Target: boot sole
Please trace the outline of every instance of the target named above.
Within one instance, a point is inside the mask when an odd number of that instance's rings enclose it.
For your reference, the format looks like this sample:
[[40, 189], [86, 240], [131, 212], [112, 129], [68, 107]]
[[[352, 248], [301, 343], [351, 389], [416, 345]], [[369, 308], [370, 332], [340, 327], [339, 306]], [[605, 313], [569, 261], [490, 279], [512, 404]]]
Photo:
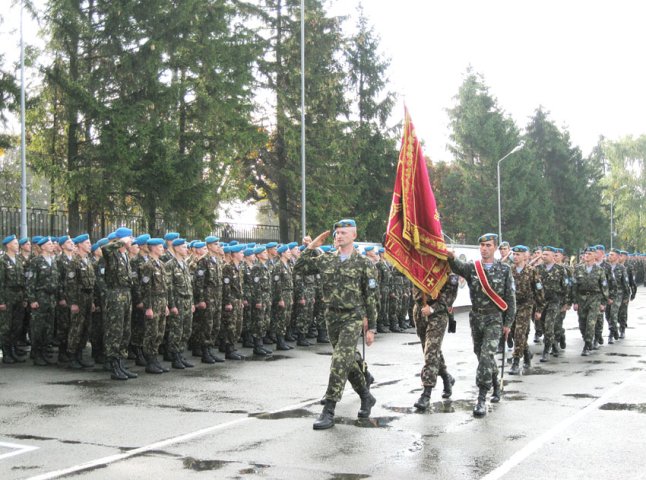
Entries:
[[320, 425], [314, 424], [313, 427], [314, 430], [323, 430], [331, 428], [334, 426], [334, 423], [333, 423], [329, 425]]

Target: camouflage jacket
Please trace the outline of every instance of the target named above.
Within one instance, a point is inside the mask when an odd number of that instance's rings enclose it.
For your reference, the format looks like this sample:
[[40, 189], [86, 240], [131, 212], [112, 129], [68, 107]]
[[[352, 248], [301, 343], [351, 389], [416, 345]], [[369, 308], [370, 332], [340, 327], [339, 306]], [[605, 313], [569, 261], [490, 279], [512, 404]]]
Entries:
[[379, 281], [379, 287], [382, 293], [387, 293], [392, 274], [392, 270], [385, 260], [381, 259], [376, 263], [376, 267], [379, 273], [378, 279]]
[[19, 254], [15, 256], [15, 263], [5, 252], [0, 259], [0, 304], [6, 304], [9, 298], [15, 299], [19, 299], [24, 296], [25, 284], [25, 273], [23, 264]]
[[[438, 296], [435, 300], [429, 295], [426, 296], [426, 304], [430, 305], [433, 311], [433, 314], [448, 313], [449, 308], [451, 308], [457, 296], [459, 285], [459, 276], [455, 274], [451, 273], [446, 282], [440, 291]], [[424, 295], [420, 289], [413, 285], [412, 290], [413, 300], [420, 306], [422, 306]]]
[[320, 252], [310, 249], [305, 249], [295, 266], [296, 272], [306, 274], [321, 274], [322, 299], [330, 311], [358, 311], [360, 317], [367, 316], [370, 330], [376, 328], [379, 297], [378, 281], [376, 277], [376, 270], [371, 264], [370, 260], [355, 252], [343, 261], [338, 253], [321, 255]]
[[66, 268], [66, 274], [63, 278], [62, 286], [63, 296], [69, 305], [78, 305], [83, 295], [90, 296], [94, 302], [94, 287], [96, 282], [94, 269], [89, 258], [83, 258], [79, 256], [75, 256]]
[[631, 295], [632, 291], [629, 279], [628, 273], [624, 265], [618, 263], [611, 267], [611, 271], [613, 275], [614, 280], [617, 287], [617, 293], [621, 295], [625, 299]]
[[105, 263], [103, 257], [98, 258], [98, 260], [95, 256], [92, 260], [92, 264], [94, 269], [95, 277], [95, 286], [94, 290], [95, 298], [95, 305], [98, 307], [102, 306], [107, 290], [105, 279]]
[[[74, 260], [74, 256], [69, 257], [64, 253], [57, 256], [56, 260], [59, 274], [59, 283], [61, 290], [62, 299], [64, 299], [67, 301], [66, 295], [66, 291], [68, 288], [68, 284], [74, 283], [76, 280], [75, 276], [76, 272], [72, 271], [73, 269], [72, 264]], [[68, 305], [69, 307], [69, 300]]]
[[542, 264], [535, 268], [539, 274], [544, 291], [545, 301], [547, 303], [558, 303], [561, 305], [565, 304], [568, 298], [568, 280], [565, 269], [562, 265], [557, 264], [553, 264], [549, 271], [545, 264]]
[[196, 303], [213, 301], [217, 296], [221, 295], [222, 283], [222, 264], [217, 258], [207, 255], [198, 260], [195, 271], [193, 288]]
[[251, 290], [252, 283], [251, 272], [252, 266], [246, 262], [242, 262], [239, 269], [242, 280], [243, 296], [243, 300], [249, 302]]
[[135, 306], [141, 303], [141, 268], [144, 263], [149, 259], [146, 255], [139, 254], [130, 260], [132, 286], [131, 290], [132, 294], [132, 304]]
[[592, 265], [589, 272], [588, 267], [584, 264], [580, 264], [575, 267], [573, 282], [573, 295], [575, 304], [581, 303], [587, 298], [591, 296], [597, 296], [604, 302], [609, 299], [609, 291], [607, 279], [603, 267], [596, 264]]
[[171, 285], [171, 294], [169, 298], [169, 308], [173, 308], [177, 307], [179, 303], [179, 299], [192, 299], [193, 297], [192, 277], [188, 266], [185, 261], [180, 261], [178, 258], [174, 257], [165, 265]]
[[514, 278], [516, 293], [516, 302], [518, 307], [525, 305], [535, 305], [537, 309], [542, 310], [545, 303], [544, 291], [539, 274], [536, 269], [526, 265], [520, 272], [514, 265], [512, 268], [512, 274]]
[[233, 305], [237, 302], [239, 305], [243, 299], [243, 265], [241, 264], [236, 267], [234, 263], [228, 263], [224, 265], [222, 273], [223, 277], [222, 300], [222, 305]]
[[132, 271], [129, 260], [126, 253], [123, 254], [118, 250], [125, 245], [122, 241], [118, 240], [110, 243], [102, 247], [104, 261], [105, 263], [105, 281], [108, 289], [131, 289], [132, 283]]
[[618, 287], [613, 274], [611, 264], [604, 260], [600, 265], [604, 270], [608, 284], [609, 295], [609, 299], [614, 300]]
[[[145, 309], [152, 308], [155, 306], [155, 299], [164, 298], [168, 300], [172, 292], [171, 286], [168, 283], [168, 279], [165, 267], [161, 259], [157, 260], [151, 257], [142, 265], [140, 270], [141, 276], [141, 300]], [[154, 312], [159, 314], [161, 312]]]
[[30, 263], [29, 269], [26, 274], [27, 297], [30, 304], [38, 300], [38, 296], [42, 294], [55, 295], [57, 300], [60, 299], [60, 280], [57, 263], [54, 257], [51, 257], [51, 264], [42, 256], [36, 256]]
[[488, 313], [501, 312], [503, 317], [503, 325], [509, 328], [515, 319], [516, 303], [514, 282], [510, 267], [507, 265], [498, 261], [494, 262], [488, 270], [485, 266], [485, 273], [490, 284], [494, 291], [506, 302], [508, 307], [506, 311], [502, 312], [491, 300], [484, 291], [477, 275], [474, 262], [464, 262], [458, 259], [449, 259], [449, 264], [453, 272], [465, 278], [469, 287], [472, 310], [478, 313]]
[[279, 262], [273, 267], [272, 274], [272, 302], [275, 303], [288, 298], [286, 297], [292, 298], [294, 293], [294, 288], [292, 267], [288, 264], [284, 264], [283, 262]]
[[271, 304], [271, 271], [269, 262], [262, 263], [260, 260], [253, 265], [250, 274], [251, 281], [250, 296], [249, 302], [253, 305], [261, 303]]

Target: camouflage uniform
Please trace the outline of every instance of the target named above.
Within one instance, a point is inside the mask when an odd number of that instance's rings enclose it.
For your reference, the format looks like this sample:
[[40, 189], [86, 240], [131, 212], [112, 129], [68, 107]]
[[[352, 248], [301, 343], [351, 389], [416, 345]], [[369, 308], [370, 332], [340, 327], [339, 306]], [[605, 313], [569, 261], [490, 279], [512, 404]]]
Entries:
[[588, 268], [584, 263], [576, 266], [574, 273], [573, 286], [573, 298], [574, 302], [578, 307], [577, 311], [580, 331], [585, 343], [584, 352], [592, 349], [595, 332], [594, 331], [597, 318], [602, 302], [606, 303], [609, 297], [609, 292], [607, 280], [603, 267], [595, 264]]
[[400, 331], [399, 324], [399, 315], [402, 308], [403, 298], [404, 276], [400, 271], [395, 268], [392, 269], [391, 281], [389, 286], [390, 298], [388, 303], [389, 307], [388, 315], [390, 328], [391, 330], [396, 332]]
[[143, 347], [144, 331], [145, 327], [144, 308], [139, 306], [142, 302], [141, 295], [141, 268], [148, 259], [145, 255], [139, 254], [130, 261], [132, 280], [132, 290], [131, 288], [132, 300], [131, 327], [131, 345], [136, 348]]
[[417, 334], [421, 341], [425, 362], [420, 376], [423, 387], [435, 387], [438, 374], [443, 377], [448, 373], [441, 349], [443, 339], [449, 319], [449, 310], [456, 298], [459, 284], [459, 279], [457, 275], [451, 274], [439, 294], [437, 299], [433, 300], [430, 296], [426, 297], [426, 304], [431, 305], [432, 314], [426, 317], [421, 314], [421, 310], [424, 305], [424, 295], [415, 285], [412, 290], [414, 303], [413, 316]]
[[239, 273], [242, 280], [242, 298], [243, 302], [242, 315], [242, 333], [245, 347], [252, 347], [253, 343], [251, 339], [251, 307], [249, 299], [252, 279], [251, 281], [251, 266], [245, 261], [240, 264]]
[[149, 258], [141, 267], [141, 299], [144, 305], [144, 312], [151, 308], [153, 313], [153, 318], [145, 317], [143, 348], [144, 353], [147, 359], [156, 357], [159, 347], [163, 340], [165, 330], [166, 318], [166, 309], [168, 305], [168, 300], [171, 291], [164, 265], [160, 259]]
[[380, 259], [376, 266], [379, 273], [380, 305], [378, 319], [378, 331], [383, 333], [387, 331], [389, 326], [388, 313], [389, 315], [390, 288], [390, 284], [392, 273], [392, 268], [384, 259]]
[[[69, 302], [64, 306], [57, 303], [55, 310], [55, 338], [59, 346], [59, 361], [67, 361], [66, 355], [67, 349], [67, 344], [70, 326], [70, 317], [71, 315]], [[62, 288], [65, 283], [70, 272], [72, 262], [74, 257], [63, 253], [57, 257], [58, 270], [59, 274], [59, 284]]]
[[472, 308], [469, 316], [473, 343], [475, 353], [478, 358], [478, 364], [476, 376], [476, 383], [481, 390], [487, 392], [493, 386], [498, 384], [498, 370], [495, 358], [502, 327], [511, 327], [515, 317], [516, 309], [516, 303], [513, 277], [509, 266], [497, 261], [489, 266], [482, 264], [489, 282], [493, 289], [508, 305], [507, 311], [503, 312], [493, 303], [483, 290], [475, 270], [474, 262], [465, 263], [457, 259], [449, 259], [449, 263], [453, 272], [465, 278], [469, 288]]
[[340, 401], [347, 380], [349, 380], [354, 390], [360, 394], [367, 391], [366, 379], [355, 359], [356, 344], [363, 328], [363, 318], [367, 317], [370, 330], [376, 328], [378, 296], [379, 292], [377, 279], [368, 259], [355, 252], [343, 261], [338, 254], [317, 256], [317, 251], [305, 249], [295, 265], [296, 272], [303, 274], [321, 274], [322, 296], [327, 307], [326, 320], [329, 338], [334, 350], [332, 357], [326, 399], [335, 402]]
[[25, 275], [24, 266], [20, 255], [16, 255], [13, 261], [9, 255], [5, 253], [0, 257], [0, 304], [4, 304], [7, 308], [3, 311], [0, 311], [0, 341], [3, 351], [3, 362], [7, 360], [6, 355], [11, 356], [22, 330], [25, 311], [24, 303], [25, 301]]
[[132, 298], [131, 292], [132, 272], [127, 254], [119, 251], [125, 244], [118, 239], [102, 247], [105, 263], [105, 279], [107, 288], [105, 304], [104, 321], [104, 343], [105, 353], [108, 359], [122, 359], [127, 357], [127, 348], [130, 342], [131, 324]]
[[[625, 334], [625, 330], [627, 327], [628, 308], [629, 300], [634, 300], [636, 294], [638, 281], [635, 272], [636, 268], [630, 263], [625, 263], [626, 272], [631, 290], [631, 296], [624, 298], [619, 310], [618, 314], [619, 332], [620, 338], [624, 338]], [[644, 271], [641, 263], [639, 263], [640, 270]]]
[[573, 269], [568, 265], [561, 264], [562, 268], [564, 269], [566, 285], [565, 292], [563, 299], [563, 306], [567, 308], [561, 308], [555, 322], [554, 333], [555, 337], [554, 342], [560, 344], [562, 348], [565, 348], [565, 331], [563, 324], [568, 310], [572, 303], [572, 287]]
[[516, 293], [516, 310], [514, 336], [514, 346], [513, 359], [516, 360], [524, 356], [527, 360], [529, 354], [527, 342], [532, 313], [534, 310], [541, 311], [544, 307], [544, 291], [539, 274], [536, 269], [526, 265], [520, 272], [515, 266], [511, 267], [515, 285]]
[[613, 304], [606, 307], [606, 314], [609, 330], [609, 343], [613, 343], [613, 339], [619, 338], [619, 315], [622, 308], [629, 300], [631, 293], [631, 288], [627, 271], [623, 264], [618, 263], [611, 266], [611, 271], [613, 276], [614, 282], [617, 287], [615, 295], [613, 299]]
[[[272, 314], [274, 318], [274, 331], [276, 334], [284, 337], [287, 331], [287, 324], [291, 316], [294, 293], [294, 287], [292, 269], [291, 264], [280, 261], [274, 266], [272, 273]], [[284, 306], [282, 307], [278, 304], [282, 299]]]
[[[269, 328], [269, 320], [271, 297], [271, 275], [270, 268], [267, 262], [258, 261], [251, 269], [250, 307], [251, 309], [251, 331], [253, 336], [257, 339], [262, 339]], [[260, 308], [256, 307], [260, 304]]]
[[243, 321], [243, 264], [237, 266], [233, 263], [229, 263], [224, 265], [222, 272], [223, 277], [222, 300], [222, 306], [231, 305], [231, 310], [222, 309], [222, 320], [224, 339], [228, 350], [227, 353], [231, 353], [234, 349], [234, 346], [241, 334]]
[[194, 279], [194, 289], [195, 305], [205, 301], [207, 306], [205, 310], [196, 310], [195, 326], [196, 332], [196, 342], [198, 346], [209, 349], [215, 345], [218, 341], [221, 325], [222, 285], [222, 271], [221, 262], [216, 258], [212, 256], [206, 255], [197, 262]]
[[545, 302], [542, 312], [542, 320], [544, 332], [544, 342], [543, 355], [540, 361], [547, 361], [549, 353], [555, 345], [555, 325], [562, 306], [567, 295], [568, 283], [565, 270], [563, 266], [558, 264], [554, 264], [548, 269], [546, 264], [540, 264], [537, 269], [544, 290]]
[[[599, 264], [605, 273], [608, 287], [609, 295], [604, 302], [606, 311], [610, 305], [608, 303], [609, 299], [614, 301], [618, 288], [614, 276], [612, 272], [612, 268], [609, 262], [603, 261]], [[604, 316], [604, 312], [599, 311], [595, 325], [595, 332], [594, 343], [603, 344], [603, 334]]]
[[55, 309], [56, 304], [60, 296], [60, 279], [57, 262], [53, 256], [48, 262], [44, 256], [36, 256], [30, 263], [27, 275], [27, 297], [30, 304], [36, 302], [40, 305], [36, 309], [32, 309], [31, 328], [31, 335], [32, 349], [35, 353], [36, 358], [45, 356], [45, 351], [53, 333]]
[[166, 265], [170, 286], [171, 294], [169, 298], [169, 309], [177, 308], [178, 312], [177, 314], [170, 312], [168, 320], [168, 330], [167, 349], [170, 354], [178, 354], [183, 352], [187, 348], [187, 344], [192, 332], [192, 324], [193, 290], [191, 273], [186, 261], [173, 257]]
[[68, 306], [74, 305], [78, 306], [78, 312], [74, 313], [70, 311], [70, 325], [67, 343], [67, 350], [70, 355], [79, 354], [84, 348], [88, 340], [94, 297], [95, 275], [94, 269], [89, 258], [85, 257], [75, 256], [69, 264], [67, 269], [67, 273], [62, 284], [63, 294]]
[[92, 355], [95, 361], [103, 363], [105, 361], [104, 356], [105, 352], [103, 344], [104, 330], [105, 301], [107, 292], [107, 288], [105, 280], [105, 260], [101, 257], [97, 259], [93, 257], [92, 264], [94, 269], [95, 277], [94, 299], [95, 309], [91, 317], [91, 322], [89, 335], [92, 348]]

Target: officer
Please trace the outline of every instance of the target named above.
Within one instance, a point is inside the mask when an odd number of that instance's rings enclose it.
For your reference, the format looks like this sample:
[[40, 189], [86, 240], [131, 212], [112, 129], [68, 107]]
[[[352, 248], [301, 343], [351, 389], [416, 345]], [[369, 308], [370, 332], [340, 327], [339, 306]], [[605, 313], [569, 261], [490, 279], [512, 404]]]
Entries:
[[145, 316], [143, 350], [147, 365], [145, 371], [151, 374], [160, 374], [170, 371], [160, 363], [157, 357], [159, 347], [163, 340], [166, 318], [169, 314], [168, 301], [170, 290], [164, 265], [160, 259], [164, 251], [164, 240], [160, 238], [152, 238], [147, 241], [149, 252], [149, 258], [141, 267], [141, 299], [143, 303]]
[[186, 262], [188, 255], [188, 247], [185, 239], [179, 238], [172, 241], [174, 256], [166, 265], [170, 285], [169, 306], [167, 350], [172, 359], [172, 367], [178, 369], [191, 368], [195, 366], [185, 358], [183, 354], [192, 332], [192, 316], [195, 309], [193, 302], [192, 275]]
[[294, 286], [292, 270], [290, 262], [291, 256], [291, 252], [288, 245], [282, 245], [276, 249], [279, 256], [279, 260], [274, 266], [272, 272], [272, 313], [274, 321], [274, 329], [277, 340], [277, 350], [289, 350], [293, 348], [285, 342], [285, 336], [287, 332], [287, 323], [291, 316], [294, 291]]
[[328, 334], [333, 350], [328, 383], [323, 410], [313, 427], [315, 429], [326, 429], [334, 426], [334, 413], [336, 404], [341, 398], [348, 379], [361, 399], [361, 405], [358, 415], [359, 419], [369, 417], [376, 400], [370, 392], [364, 375], [355, 359], [355, 351], [358, 338], [363, 330], [368, 347], [373, 343], [376, 330], [377, 306], [379, 291], [375, 270], [366, 258], [356, 252], [352, 244], [357, 236], [356, 222], [352, 219], [344, 219], [334, 224], [333, 229], [337, 253], [322, 255], [318, 249], [331, 232], [325, 231], [313, 240], [309, 237], [304, 238], [303, 243], [307, 246], [295, 266], [296, 271], [305, 274], [321, 274], [323, 294], [327, 307], [326, 318]]
[[607, 279], [604, 269], [597, 262], [597, 248], [588, 246], [583, 256], [584, 263], [575, 267], [573, 283], [573, 308], [578, 314], [579, 328], [584, 341], [582, 356], [588, 356], [591, 352], [595, 335], [595, 327], [598, 313], [604, 311], [609, 295], [609, 291]]
[[544, 333], [544, 341], [543, 352], [539, 362], [548, 362], [550, 351], [554, 356], [558, 356], [558, 350], [554, 344], [555, 332], [555, 325], [561, 309], [564, 305], [564, 301], [567, 296], [568, 282], [564, 268], [560, 265], [556, 264], [555, 259], [556, 247], [550, 246], [544, 246], [542, 254], [543, 263], [536, 268], [541, 279], [541, 283], [544, 289], [545, 303], [541, 313]]
[[0, 345], [2, 346], [3, 364], [12, 364], [26, 361], [17, 353], [16, 344], [22, 330], [26, 304], [25, 291], [25, 273], [22, 259], [19, 253], [20, 247], [19, 241], [15, 235], [10, 235], [3, 239], [3, 248], [5, 252], [0, 258]]
[[230, 248], [231, 262], [227, 263], [223, 266], [222, 274], [223, 278], [222, 299], [222, 315], [223, 335], [225, 346], [225, 358], [229, 360], [245, 360], [244, 356], [236, 351], [235, 344], [242, 332], [243, 314], [243, 273], [241, 267], [241, 263], [247, 246], [243, 244], [238, 244]]
[[[635, 268], [627, 261], [628, 257], [628, 251], [621, 250], [620, 263], [625, 266], [629, 284], [631, 288], [631, 292], [630, 297], [625, 297], [622, 302], [621, 306], [618, 313], [619, 333], [619, 339], [625, 339], [625, 331], [627, 327], [628, 307], [629, 301], [635, 300], [637, 288], [637, 279], [635, 273]], [[643, 266], [641, 266], [642, 270]]]
[[452, 387], [455, 382], [454, 378], [449, 374], [446, 365], [441, 349], [443, 338], [448, 324], [450, 310], [457, 296], [459, 281], [458, 275], [451, 274], [435, 300], [415, 286], [413, 288], [414, 305], [413, 310], [413, 319], [418, 337], [420, 338], [425, 360], [420, 376], [423, 388], [423, 393], [414, 405], [419, 410], [428, 410], [432, 390], [436, 384], [438, 374], [444, 379], [444, 387], [443, 398], [449, 398], [452, 393]]
[[453, 252], [449, 251], [448, 260], [453, 272], [465, 279], [469, 287], [471, 302], [470, 322], [474, 351], [478, 359], [478, 366], [476, 376], [476, 383], [479, 389], [478, 399], [472, 414], [476, 417], [486, 416], [486, 395], [493, 384], [492, 402], [499, 402], [501, 393], [495, 356], [501, 331], [507, 336], [515, 317], [516, 303], [513, 276], [509, 266], [494, 259], [494, 254], [498, 238], [496, 234], [488, 233], [478, 238], [481, 259], [474, 262], [464, 262], [456, 258]]
[[164, 244], [164, 251], [160, 258], [161, 261], [165, 264], [173, 258], [173, 254], [172, 245], [173, 241], [179, 238], [180, 234], [177, 232], [168, 232], [163, 236]]
[[83, 351], [88, 340], [92, 313], [95, 309], [94, 298], [95, 272], [90, 259], [91, 243], [88, 234], [81, 234], [72, 240], [76, 248], [76, 254], [68, 266], [62, 285], [63, 295], [70, 310], [70, 324], [67, 342], [67, 353], [70, 360], [69, 367], [75, 369], [94, 367], [94, 363], [83, 360]]

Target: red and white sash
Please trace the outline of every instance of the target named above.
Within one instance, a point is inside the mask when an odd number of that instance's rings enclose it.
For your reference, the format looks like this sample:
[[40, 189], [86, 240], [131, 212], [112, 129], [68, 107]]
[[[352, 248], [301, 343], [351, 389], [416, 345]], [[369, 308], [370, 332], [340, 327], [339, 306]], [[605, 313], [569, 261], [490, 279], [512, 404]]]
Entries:
[[474, 263], [478, 279], [481, 285], [483, 290], [488, 297], [492, 300], [495, 305], [503, 311], [507, 310], [508, 306], [504, 299], [497, 294], [493, 289], [489, 283], [483, 266], [480, 260], [476, 260]]

